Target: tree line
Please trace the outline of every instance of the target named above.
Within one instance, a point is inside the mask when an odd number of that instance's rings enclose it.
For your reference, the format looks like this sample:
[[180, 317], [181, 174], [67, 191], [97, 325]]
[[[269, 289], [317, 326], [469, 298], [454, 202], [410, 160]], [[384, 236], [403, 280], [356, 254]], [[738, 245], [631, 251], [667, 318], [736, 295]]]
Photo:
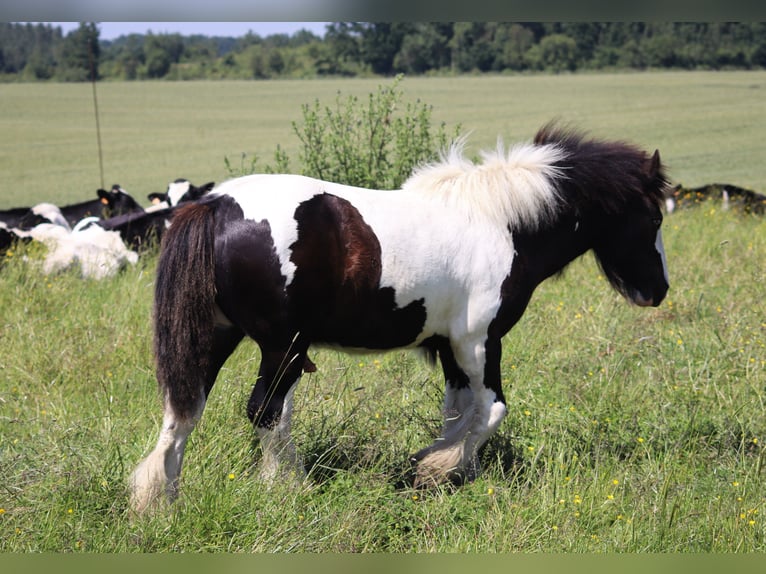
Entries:
[[251, 32], [238, 38], [172, 34], [129, 34], [113, 40], [100, 40], [98, 23], [86, 22], [64, 36], [60, 27], [38, 23], [0, 23], [0, 79], [7, 81], [53, 80], [58, 81], [170, 79], [261, 79], [285, 77], [352, 76], [441, 74], [445, 75], [484, 72], [570, 72], [582, 70], [671, 68], [676, 69], [757, 69], [766, 67], [766, 23], [610, 22], [332, 22], [321, 37], [307, 30], [263, 37]]

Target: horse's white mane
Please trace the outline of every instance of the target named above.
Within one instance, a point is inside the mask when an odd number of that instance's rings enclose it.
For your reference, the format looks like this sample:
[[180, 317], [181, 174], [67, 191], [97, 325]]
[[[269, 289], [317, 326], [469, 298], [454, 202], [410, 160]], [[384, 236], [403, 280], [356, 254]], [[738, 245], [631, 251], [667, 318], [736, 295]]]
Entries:
[[564, 151], [556, 145], [536, 145], [529, 143], [515, 145], [506, 152], [503, 143], [499, 139], [496, 150], [481, 152], [482, 163], [475, 163], [464, 157], [465, 138], [457, 139], [443, 154], [439, 162], [424, 165], [416, 169], [403, 185], [403, 189], [419, 193], [431, 197], [466, 213], [472, 220], [487, 219], [503, 226], [510, 225], [512, 229], [535, 228], [555, 213], [558, 199], [555, 180], [564, 176], [557, 164], [565, 155]]

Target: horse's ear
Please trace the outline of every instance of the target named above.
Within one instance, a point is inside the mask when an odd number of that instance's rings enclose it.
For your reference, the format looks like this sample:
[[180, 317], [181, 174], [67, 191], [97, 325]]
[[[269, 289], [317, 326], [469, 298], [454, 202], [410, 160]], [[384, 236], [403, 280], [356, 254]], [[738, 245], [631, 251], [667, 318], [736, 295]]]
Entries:
[[661, 167], [661, 163], [659, 151], [660, 150], [656, 149], [651, 157], [647, 162], [645, 166], [645, 170], [647, 175], [651, 178], [655, 178], [660, 171]]

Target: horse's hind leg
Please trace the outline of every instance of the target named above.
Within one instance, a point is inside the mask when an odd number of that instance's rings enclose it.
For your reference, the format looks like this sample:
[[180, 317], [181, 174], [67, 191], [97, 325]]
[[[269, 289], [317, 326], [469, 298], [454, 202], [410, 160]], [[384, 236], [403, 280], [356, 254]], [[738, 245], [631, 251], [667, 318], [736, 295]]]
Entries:
[[261, 445], [263, 456], [261, 464], [261, 478], [270, 482], [280, 475], [302, 478], [305, 474], [305, 470], [296, 450], [291, 437], [291, 429], [294, 391], [304, 368], [312, 364], [307, 360], [306, 349], [296, 350], [294, 346], [290, 352], [263, 351], [258, 379], [253, 389], [247, 408], [248, 416], [255, 426]]
[[178, 486], [186, 443], [188, 438], [202, 415], [206, 402], [220, 368], [244, 336], [237, 328], [220, 327], [215, 330], [212, 347], [209, 351], [208, 371], [203, 379], [203, 388], [195, 396], [192, 404], [179, 404], [178, 400], [173, 401], [171, 393], [165, 391], [163, 399], [164, 410], [162, 425], [157, 443], [153, 451], [137, 466], [130, 479], [131, 491], [130, 505], [133, 510], [140, 513], [155, 505], [164, 498], [171, 502], [177, 497]]

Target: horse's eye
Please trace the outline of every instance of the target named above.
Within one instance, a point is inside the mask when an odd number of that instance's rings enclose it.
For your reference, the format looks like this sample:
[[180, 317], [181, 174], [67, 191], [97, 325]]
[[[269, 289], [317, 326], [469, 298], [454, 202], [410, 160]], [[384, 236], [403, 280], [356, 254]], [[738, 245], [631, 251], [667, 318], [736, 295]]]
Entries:
[[661, 225], [663, 220], [661, 219], [663, 218], [656, 218], [652, 220], [653, 223], [656, 228], [660, 228]]

